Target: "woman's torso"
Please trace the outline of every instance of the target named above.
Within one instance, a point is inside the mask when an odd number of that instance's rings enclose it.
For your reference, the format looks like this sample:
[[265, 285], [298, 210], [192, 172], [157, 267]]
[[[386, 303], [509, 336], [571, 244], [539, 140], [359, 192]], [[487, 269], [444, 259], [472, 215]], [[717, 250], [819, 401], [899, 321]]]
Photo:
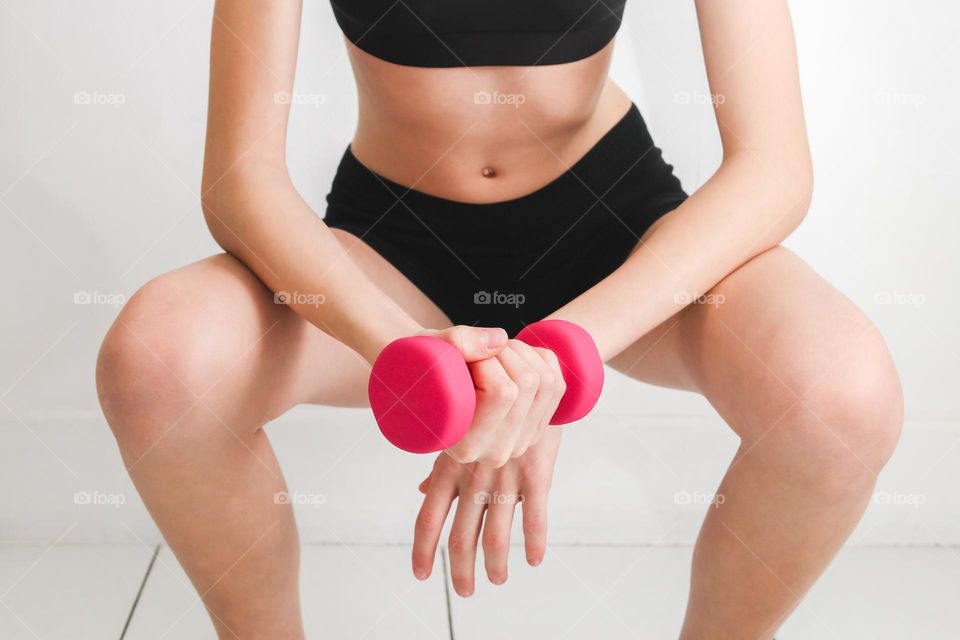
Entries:
[[368, 53], [347, 40], [359, 95], [359, 122], [352, 145], [353, 154], [370, 169], [390, 180], [439, 197], [465, 202], [481, 203], [502, 201], [525, 195], [552, 181], [576, 162], [625, 114], [631, 101], [607, 76], [614, 41], [578, 60], [540, 66], [451, 66], [435, 68], [392, 63]]

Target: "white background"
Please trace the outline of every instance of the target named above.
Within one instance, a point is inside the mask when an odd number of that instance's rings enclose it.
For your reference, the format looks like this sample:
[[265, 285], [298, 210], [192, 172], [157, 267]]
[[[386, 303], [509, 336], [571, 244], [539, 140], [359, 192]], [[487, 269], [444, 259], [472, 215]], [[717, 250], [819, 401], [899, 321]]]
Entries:
[[[99, 342], [116, 313], [109, 296], [128, 296], [151, 277], [218, 251], [201, 220], [198, 197], [204, 128], [211, 0], [168, 0], [164, 2], [2, 0], [0, 9], [0, 353], [0, 540], [155, 541], [159, 537], [128, 480], [96, 402], [92, 370]], [[960, 127], [957, 123], [960, 9], [951, 3], [807, 0], [792, 2], [817, 185], [810, 216], [787, 244], [866, 310], [887, 338], [903, 379], [907, 402], [907, 433], [852, 544], [960, 544], [960, 435], [958, 295]], [[634, 384], [611, 374], [603, 404], [589, 421], [568, 429], [553, 491], [552, 538], [565, 541], [690, 543], [705, 507], [697, 501], [712, 491], [737, 443], [705, 402], [697, 396]], [[407, 541], [418, 500], [415, 486], [429, 467], [429, 459], [401, 455], [382, 442], [367, 412], [305, 407], [269, 426], [293, 491], [306, 494], [298, 515], [305, 540]], [[612, 75], [640, 105], [657, 141], [690, 191], [707, 179], [720, 157], [691, 2], [631, 0], [617, 47]], [[323, 98], [293, 109], [288, 160], [297, 186], [319, 213], [338, 158], [351, 137], [356, 111], [355, 92], [341, 38], [326, 2], [306, 2], [296, 91]], [[88, 495], [124, 504], [76, 504], [75, 493]], [[86, 292], [94, 304], [76, 303]]]

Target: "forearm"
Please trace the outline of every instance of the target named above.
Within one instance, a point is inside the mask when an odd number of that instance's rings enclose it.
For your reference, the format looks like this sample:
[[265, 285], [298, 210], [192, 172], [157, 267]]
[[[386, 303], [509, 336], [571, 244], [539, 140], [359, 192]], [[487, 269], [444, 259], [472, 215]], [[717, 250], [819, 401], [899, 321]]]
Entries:
[[781, 174], [761, 165], [748, 151], [738, 157], [728, 158], [710, 180], [663, 221], [619, 269], [550, 316], [569, 320], [583, 326], [594, 338], [604, 360], [611, 358], [710, 289], [731, 272], [755, 256], [780, 243], [799, 224], [806, 212], [811, 190], [809, 172]]
[[324, 223], [299, 195], [284, 172], [261, 167], [256, 170], [237, 170], [227, 179], [205, 190], [204, 214], [212, 234], [221, 247], [244, 263], [274, 292], [285, 292], [291, 294], [285, 302], [302, 317], [372, 361], [383, 347], [392, 340], [419, 331], [421, 327], [361, 271]]

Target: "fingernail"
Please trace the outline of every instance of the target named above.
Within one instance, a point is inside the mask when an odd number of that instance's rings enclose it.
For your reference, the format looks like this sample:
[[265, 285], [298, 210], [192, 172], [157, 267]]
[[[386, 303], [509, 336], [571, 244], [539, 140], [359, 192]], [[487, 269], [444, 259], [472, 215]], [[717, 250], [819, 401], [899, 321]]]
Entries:
[[502, 347], [507, 341], [507, 335], [505, 331], [501, 329], [491, 329], [484, 332], [484, 336], [486, 337], [486, 347], [489, 349], [496, 349]]
[[532, 559], [528, 559], [528, 564], [533, 567], [539, 566], [542, 562], [542, 558], [530, 558]]
[[506, 582], [506, 578], [502, 576], [497, 576], [495, 577], [491, 577], [490, 579], [491, 583], [498, 586], [503, 584]]
[[429, 573], [425, 571], [421, 570], [416, 570], [414, 573], [416, 579], [421, 580], [421, 581], [426, 579], [429, 575]]

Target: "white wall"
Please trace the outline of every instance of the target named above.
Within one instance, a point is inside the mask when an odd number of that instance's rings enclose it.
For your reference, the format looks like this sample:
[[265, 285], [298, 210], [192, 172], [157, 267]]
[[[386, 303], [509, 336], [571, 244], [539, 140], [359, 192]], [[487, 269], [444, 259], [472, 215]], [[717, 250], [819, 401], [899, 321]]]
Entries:
[[[162, 3], [3, 0], [0, 13], [0, 276], [3, 305], [0, 330], [0, 539], [55, 538], [67, 530], [67, 539], [157, 537], [126, 478], [97, 409], [91, 369], [100, 339], [117, 311], [103, 295], [100, 304], [76, 304], [75, 296], [93, 292], [123, 298], [152, 276], [217, 251], [203, 224], [197, 202], [204, 122], [211, 1], [172, 0]], [[954, 330], [960, 304], [952, 289], [958, 270], [960, 127], [957, 123], [960, 10], [946, 3], [792, 1], [799, 42], [804, 94], [816, 166], [816, 193], [810, 216], [788, 244], [867, 311], [887, 337], [903, 378], [907, 399], [908, 433], [880, 489], [892, 495], [923, 495], [924, 505], [875, 505], [857, 537], [861, 542], [960, 543], [960, 501], [952, 490], [960, 478], [960, 403], [957, 392], [960, 342]], [[675, 492], [711, 492], [735, 443], [705, 402], [694, 395], [634, 385], [614, 376], [599, 414], [587, 424], [569, 430], [554, 494], [554, 532], [561, 540], [690, 542], [702, 510], [674, 503]], [[300, 513], [306, 538], [404, 539], [416, 501], [415, 486], [428, 462], [397, 455], [378, 440], [367, 414], [305, 407], [270, 427], [294, 489], [324, 494], [324, 505]], [[690, 190], [707, 178], [720, 158], [691, 3], [631, 0], [615, 57], [613, 75], [639, 103], [658, 142]], [[356, 97], [345, 54], [328, 3], [306, 2], [297, 92], [324, 96], [321, 105], [294, 108], [288, 154], [295, 182], [319, 212], [337, 160], [352, 133]], [[121, 493], [128, 501], [121, 508], [74, 505], [74, 491]], [[121, 104], [76, 104], [76, 93]], [[398, 479], [380, 492], [385, 467]]]

